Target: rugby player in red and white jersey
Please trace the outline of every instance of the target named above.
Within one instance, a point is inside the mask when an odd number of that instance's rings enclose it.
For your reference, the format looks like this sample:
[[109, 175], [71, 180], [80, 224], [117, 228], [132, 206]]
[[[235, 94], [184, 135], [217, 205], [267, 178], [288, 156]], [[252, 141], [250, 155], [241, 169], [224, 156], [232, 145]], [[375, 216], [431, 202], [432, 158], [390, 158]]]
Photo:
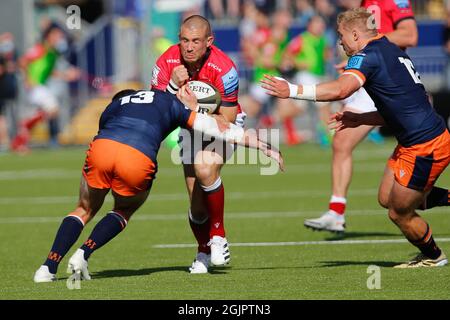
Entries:
[[[332, 195], [329, 204], [329, 210], [319, 218], [305, 220], [304, 225], [315, 230], [323, 230], [335, 232], [345, 232], [345, 222], [344, 215], [346, 207], [348, 189], [350, 185], [352, 176], [352, 152], [356, 147], [368, 134], [375, 126], [360, 126], [360, 127], [336, 132], [333, 138], [332, 181]], [[348, 9], [361, 6], [372, 12], [375, 18], [375, 24], [379, 32], [383, 34], [392, 42], [401, 48], [417, 46], [418, 36], [417, 26], [409, 0], [343, 0], [342, 3]], [[364, 89], [360, 89], [343, 101], [343, 107], [342, 111], [351, 111], [360, 113], [376, 111], [374, 103]], [[337, 66], [343, 69], [346, 65], [346, 61]]]
[[[190, 273], [208, 273], [208, 265], [226, 265], [230, 259], [230, 254], [224, 228], [224, 190], [220, 175], [220, 171], [226, 159], [232, 155], [234, 146], [218, 141], [194, 141], [195, 134], [188, 135], [181, 133], [181, 159], [183, 164], [185, 179], [190, 201], [189, 222], [193, 233], [198, 243], [198, 253], [190, 269]], [[152, 88], [168, 91], [175, 94], [182, 85], [191, 80], [199, 80], [212, 84], [220, 91], [222, 102], [215, 115], [228, 121], [243, 126], [245, 116], [238, 103], [238, 92], [239, 80], [237, 70], [232, 60], [223, 52], [213, 44], [214, 38], [208, 20], [198, 15], [193, 15], [184, 20], [181, 26], [179, 36], [179, 43], [171, 47], [159, 57], [154, 67], [151, 84]]]

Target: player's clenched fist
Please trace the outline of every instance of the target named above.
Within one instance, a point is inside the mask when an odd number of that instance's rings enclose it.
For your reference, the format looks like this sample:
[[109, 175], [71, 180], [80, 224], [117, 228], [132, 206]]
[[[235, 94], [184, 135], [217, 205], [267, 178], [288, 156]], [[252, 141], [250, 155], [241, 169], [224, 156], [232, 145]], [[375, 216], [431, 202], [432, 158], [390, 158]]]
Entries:
[[188, 72], [185, 66], [183, 65], [179, 65], [174, 68], [171, 75], [171, 79], [174, 83], [176, 86], [180, 87], [185, 84], [185, 82], [189, 80], [189, 77]]

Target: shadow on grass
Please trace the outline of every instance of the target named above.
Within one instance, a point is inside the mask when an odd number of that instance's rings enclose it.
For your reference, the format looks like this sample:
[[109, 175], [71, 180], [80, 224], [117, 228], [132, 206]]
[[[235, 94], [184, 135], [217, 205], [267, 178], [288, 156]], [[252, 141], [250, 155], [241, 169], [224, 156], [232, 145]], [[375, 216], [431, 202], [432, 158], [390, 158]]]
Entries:
[[382, 261], [321, 261], [316, 264], [300, 266], [285, 266], [263, 267], [234, 268], [233, 270], [238, 270], [242, 271], [245, 270], [249, 271], [254, 270], [278, 270], [301, 269], [309, 269], [322, 268], [334, 267], [357, 266], [363, 266], [368, 265], [366, 266], [375, 265], [381, 267], [386, 267], [390, 268], [401, 263], [402, 262]]
[[318, 263], [323, 264], [318, 268], [333, 267], [354, 266], [367, 266], [374, 265], [380, 267], [386, 267], [390, 268], [403, 262], [382, 261], [322, 261]]
[[[149, 275], [153, 273], [160, 272], [183, 271], [189, 274], [189, 268], [185, 266], [174, 266], [170, 267], [165, 267], [147, 268], [134, 270], [132, 269], [125, 269], [105, 270], [93, 273], [91, 275], [93, 279], [111, 278], [122, 277], [144, 276]], [[226, 274], [225, 269], [215, 269], [209, 269], [209, 274]]]
[[391, 237], [397, 237], [402, 235], [398, 233], [377, 232], [347, 232], [343, 233], [336, 233], [331, 235], [324, 240], [330, 241], [356, 238], [367, 237], [386, 237], [384, 236]]
[[[325, 238], [326, 241], [340, 240], [356, 238], [371, 237], [396, 237], [393, 239], [405, 239], [399, 231], [399, 233], [377, 232], [347, 232], [343, 233], [330, 233], [328, 237]], [[434, 238], [441, 237], [446, 237], [450, 236], [450, 234], [446, 233], [433, 233]]]

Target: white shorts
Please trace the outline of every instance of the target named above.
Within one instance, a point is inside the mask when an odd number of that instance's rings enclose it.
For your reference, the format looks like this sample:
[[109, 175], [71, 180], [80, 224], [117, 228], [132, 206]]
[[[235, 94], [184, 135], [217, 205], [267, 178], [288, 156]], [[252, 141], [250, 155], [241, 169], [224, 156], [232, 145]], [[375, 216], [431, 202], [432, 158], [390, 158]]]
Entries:
[[[326, 81], [327, 80], [325, 76], [319, 76], [306, 71], [301, 71], [296, 74], [294, 79], [295, 79], [294, 83], [296, 84], [309, 85], [315, 85]], [[329, 104], [329, 102], [315, 102], [315, 103], [317, 107], [321, 107], [325, 106]]]
[[250, 96], [258, 102], [258, 103], [263, 104], [269, 101], [271, 97], [270, 95], [266, 94], [266, 90], [263, 88], [257, 83], [252, 83], [250, 86], [249, 90]]
[[377, 110], [373, 101], [363, 87], [362, 87], [354, 93], [349, 97], [343, 100], [342, 101], [345, 107], [348, 107], [362, 113], [369, 112], [377, 111]]
[[235, 149], [235, 145], [227, 143], [219, 139], [216, 139], [212, 137], [206, 136], [201, 133], [191, 130], [181, 129], [179, 134], [180, 156], [181, 160], [183, 164], [195, 164], [195, 161], [202, 163], [208, 163], [213, 160], [211, 160], [205, 157], [204, 159], [196, 157], [200, 151], [213, 151], [218, 154], [222, 157], [224, 163], [231, 158], [233, 154]]
[[29, 94], [29, 102], [35, 106], [42, 108], [45, 112], [52, 112], [58, 110], [58, 103], [56, 97], [48, 87], [41, 85], [32, 88]]

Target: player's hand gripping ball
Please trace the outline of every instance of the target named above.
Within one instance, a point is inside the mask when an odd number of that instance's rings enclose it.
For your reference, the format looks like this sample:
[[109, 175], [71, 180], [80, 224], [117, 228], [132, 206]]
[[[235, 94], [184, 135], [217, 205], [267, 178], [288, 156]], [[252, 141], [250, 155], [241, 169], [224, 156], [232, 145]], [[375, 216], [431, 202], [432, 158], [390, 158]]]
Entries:
[[215, 113], [221, 104], [221, 96], [219, 90], [211, 84], [201, 81], [191, 81], [187, 83], [191, 90], [195, 95], [197, 99], [199, 107], [199, 112], [204, 113], [211, 114]]

